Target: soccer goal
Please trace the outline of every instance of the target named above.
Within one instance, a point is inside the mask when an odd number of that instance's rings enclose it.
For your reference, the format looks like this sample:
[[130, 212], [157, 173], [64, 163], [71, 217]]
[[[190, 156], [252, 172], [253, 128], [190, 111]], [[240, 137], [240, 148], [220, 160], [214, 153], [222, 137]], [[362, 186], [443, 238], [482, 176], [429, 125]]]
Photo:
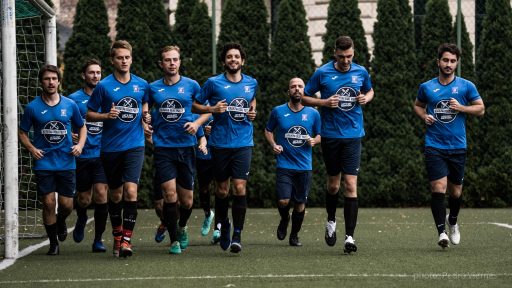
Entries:
[[0, 0], [2, 4], [2, 28], [0, 49], [2, 56], [0, 66], [0, 80], [2, 87], [0, 98], [1, 111], [0, 124], [1, 136], [0, 171], [0, 244], [4, 245], [4, 258], [15, 259], [18, 253], [19, 238], [40, 237], [44, 235], [44, 230], [41, 217], [40, 203], [38, 202], [32, 168], [33, 161], [28, 151], [19, 145], [17, 136], [18, 122], [26, 104], [40, 94], [37, 76], [40, 67], [45, 64], [57, 64], [57, 45], [55, 11], [43, 0]]

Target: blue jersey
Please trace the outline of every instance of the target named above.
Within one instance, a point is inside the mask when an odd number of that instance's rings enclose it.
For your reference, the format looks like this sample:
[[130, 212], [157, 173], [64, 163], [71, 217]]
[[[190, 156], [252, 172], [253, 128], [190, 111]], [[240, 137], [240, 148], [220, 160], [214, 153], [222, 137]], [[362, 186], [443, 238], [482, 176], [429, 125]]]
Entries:
[[196, 158], [199, 159], [206, 160], [210, 160], [212, 159], [211, 154], [209, 139], [209, 136], [206, 135], [204, 131], [205, 131], [205, 126], [212, 126], [213, 124], [213, 116], [210, 116], [208, 120], [200, 127], [200, 129], [196, 135], [198, 136], [197, 139], [198, 139], [203, 136], [205, 136], [207, 140], [207, 148], [208, 152], [206, 155], [201, 152], [202, 151], [196, 150]]
[[26, 106], [20, 124], [20, 129], [28, 133], [32, 127], [34, 131], [32, 143], [36, 148], [42, 150], [45, 155], [39, 160], [35, 160], [34, 170], [72, 170], [76, 168], [75, 163], [75, 158], [71, 153], [73, 144], [71, 131], [72, 127], [82, 127], [84, 123], [79, 110], [75, 102], [61, 95], [58, 105], [50, 106], [44, 102], [40, 96], [38, 96]]
[[149, 86], [147, 82], [141, 78], [132, 74], [130, 76], [130, 81], [124, 84], [118, 81], [112, 73], [105, 78], [97, 85], [92, 94], [87, 106], [91, 111], [96, 112], [108, 113], [111, 109], [112, 103], [114, 103], [116, 109], [120, 111], [119, 116], [115, 119], [104, 120], [103, 130], [101, 142], [101, 152], [112, 152], [125, 151], [132, 148], [144, 146], [144, 136], [142, 122], [142, 104], [148, 102]]
[[427, 127], [425, 139], [425, 146], [441, 149], [467, 149], [465, 121], [467, 114], [456, 111], [450, 109], [449, 104], [450, 98], [454, 98], [462, 105], [468, 105], [472, 102], [481, 98], [474, 84], [467, 80], [456, 76], [453, 81], [446, 85], [442, 85], [437, 78], [432, 79], [420, 85], [418, 93], [417, 100], [426, 104], [426, 110], [427, 114], [433, 115], [437, 121]]
[[312, 170], [312, 148], [307, 142], [308, 137], [314, 137], [320, 133], [321, 127], [321, 121], [319, 112], [315, 109], [311, 107], [305, 107], [301, 110], [297, 112], [292, 111], [287, 103], [276, 107], [272, 111], [269, 120], [266, 126], [266, 130], [270, 132], [275, 132], [276, 139], [276, 143], [283, 147], [282, 153], [276, 155], [278, 168], [298, 170]]
[[67, 97], [71, 99], [77, 104], [81, 115], [85, 122], [87, 130], [87, 138], [81, 154], [78, 158], [96, 158], [100, 156], [101, 138], [101, 133], [103, 129], [103, 122], [89, 122], [85, 121], [87, 110], [87, 104], [90, 98], [90, 96], [82, 89], [80, 89]]
[[181, 76], [179, 81], [172, 85], [168, 85], [164, 83], [163, 79], [158, 80], [150, 84], [150, 105], [156, 107], [152, 109], [153, 141], [155, 147], [189, 147], [197, 144], [196, 136], [188, 133], [184, 127], [185, 123], [192, 122], [196, 119], [191, 111], [194, 100], [200, 93], [200, 86], [196, 81], [186, 77]]
[[215, 125], [212, 127], [212, 131], [209, 139], [211, 147], [222, 148], [236, 148], [253, 146], [253, 123], [248, 119], [247, 114], [250, 108], [250, 104], [256, 96], [256, 92], [258, 88], [258, 82], [253, 78], [242, 73], [242, 80], [236, 83], [228, 80], [223, 73], [219, 75], [209, 78], [202, 87], [201, 94], [196, 100], [203, 105], [207, 102], [214, 107], [220, 100], [225, 100], [228, 106], [226, 112], [222, 113], [213, 113]]
[[314, 97], [314, 94], [320, 91], [321, 99], [326, 99], [334, 95], [340, 95], [340, 100], [337, 108], [320, 107], [320, 111], [322, 122], [322, 129], [321, 133], [322, 137], [333, 138], [359, 138], [365, 135], [363, 120], [363, 114], [362, 107], [357, 103], [356, 96], [360, 93], [365, 93], [371, 90], [372, 86], [369, 74], [363, 66], [353, 63], [348, 71], [344, 72], [335, 69], [334, 60], [318, 68], [305, 86], [305, 95]]

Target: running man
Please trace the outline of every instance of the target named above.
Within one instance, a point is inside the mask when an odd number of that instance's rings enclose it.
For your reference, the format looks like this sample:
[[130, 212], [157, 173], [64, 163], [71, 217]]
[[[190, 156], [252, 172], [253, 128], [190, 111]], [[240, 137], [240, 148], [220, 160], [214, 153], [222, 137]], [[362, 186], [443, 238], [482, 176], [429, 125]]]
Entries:
[[[159, 64], [164, 74], [162, 78], [150, 84], [150, 108], [154, 105], [156, 109], [152, 109], [154, 157], [157, 184], [160, 184], [163, 200], [162, 215], [169, 234], [171, 245], [169, 254], [179, 254], [189, 246], [189, 240], [187, 222], [192, 212], [195, 168], [195, 147], [197, 143], [196, 133], [203, 123], [207, 120], [210, 115], [206, 114], [198, 118], [192, 114], [192, 103], [199, 96], [201, 88], [196, 81], [180, 75], [179, 71], [181, 63], [179, 46], [165, 46], [160, 53], [161, 57]], [[199, 146], [206, 154], [206, 142]], [[179, 210], [179, 222], [177, 223]]]
[[[357, 252], [357, 247], [353, 238], [358, 215], [357, 180], [360, 167], [361, 153], [361, 140], [365, 133], [363, 125], [363, 111], [362, 107], [373, 99], [374, 93], [369, 74], [364, 67], [352, 62], [355, 53], [352, 39], [347, 36], [341, 36], [336, 39], [334, 53], [335, 60], [328, 63], [317, 69], [306, 85], [303, 101], [305, 106], [319, 106], [322, 122], [322, 152], [328, 176], [326, 198], [327, 224], [326, 222], [325, 239], [327, 245], [334, 246], [336, 242], [336, 211], [341, 180], [343, 179], [345, 189], [344, 194], [345, 240], [344, 247], [344, 253]], [[320, 99], [314, 97], [316, 92], [320, 92]]]
[[278, 240], [284, 240], [287, 234], [287, 229], [290, 218], [289, 212], [290, 208], [290, 198], [294, 203], [294, 208], [291, 216], [292, 226], [289, 238], [289, 246], [302, 246], [298, 236], [305, 214], [305, 207], [311, 184], [312, 172], [312, 147], [321, 142], [320, 132], [321, 128], [321, 121], [319, 112], [315, 109], [310, 107], [304, 107], [301, 103], [304, 92], [304, 81], [299, 78], [293, 78], [289, 81], [288, 90], [289, 101], [282, 105], [275, 107], [272, 111], [265, 130], [265, 137], [277, 158], [276, 181], [276, 194], [278, 201], [278, 209], [281, 219], [277, 229], [277, 236]]
[[[455, 73], [461, 53], [459, 48], [454, 44], [444, 43], [438, 47], [437, 63], [439, 68], [439, 76], [421, 84], [415, 101], [414, 110], [417, 116], [426, 124], [425, 147], [424, 153], [427, 175], [430, 182], [431, 196], [431, 209], [439, 237], [437, 242], [443, 249], [449, 246], [448, 238], [453, 245], [458, 245], [460, 241], [460, 231], [457, 222], [462, 200], [462, 188], [466, 158], [467, 145], [465, 121], [467, 115], [483, 116], [485, 112], [484, 103], [473, 83], [463, 78], [457, 77]], [[446, 217], [445, 195], [448, 190], [449, 196], [448, 202], [450, 211]], [[445, 221], [448, 226], [449, 235], [447, 235], [445, 228]]]
[[[38, 77], [42, 90], [42, 94], [29, 103], [26, 107], [20, 123], [19, 132], [19, 139], [35, 160], [33, 169], [36, 177], [37, 192], [43, 205], [43, 221], [50, 244], [47, 254], [54, 256], [59, 254], [59, 241], [64, 241], [67, 237], [66, 219], [72, 211], [75, 188], [75, 158], [81, 155], [86, 139], [87, 132], [78, 107], [75, 102], [63, 96], [58, 93], [61, 80], [61, 73], [55, 65], [45, 65], [40, 69]], [[72, 128], [78, 129], [78, 138], [77, 144], [73, 144], [72, 135]], [[32, 141], [29, 138], [29, 133], [32, 127], [34, 132]]]
[[[213, 113], [214, 123], [209, 140], [213, 159], [214, 175], [217, 185], [215, 204], [215, 212], [221, 224], [221, 232], [220, 245], [223, 250], [230, 249], [234, 253], [238, 253], [242, 250], [241, 235], [244, 225], [247, 206], [246, 193], [246, 186], [249, 173], [252, 154], [253, 138], [253, 126], [252, 122], [256, 116], [256, 96], [258, 84], [255, 79], [241, 72], [246, 58], [246, 54], [241, 45], [236, 43], [227, 43], [223, 48], [220, 54], [220, 60], [224, 65], [225, 73], [210, 77], [202, 87], [201, 94], [194, 104], [194, 112], [200, 114]], [[231, 224], [228, 217], [230, 179], [234, 186], [232, 207], [233, 229], [233, 234], [230, 238]], [[206, 103], [212, 105], [207, 107]]]
[[110, 55], [114, 72], [102, 80], [94, 90], [88, 103], [87, 120], [93, 122], [103, 122], [103, 130], [100, 155], [107, 178], [109, 190], [109, 197], [108, 202], [110, 218], [114, 240], [113, 254], [117, 257], [125, 257], [132, 256], [132, 250], [131, 241], [137, 217], [137, 193], [144, 157], [144, 141], [143, 122], [150, 123], [151, 119], [147, 105], [149, 90], [149, 84], [143, 79], [130, 73], [132, 61], [132, 47], [126, 40], [117, 40], [111, 45]]
[[[86, 122], [87, 132], [87, 139], [81, 155], [76, 160], [76, 180], [77, 202], [76, 209], [77, 215], [77, 219], [73, 233], [73, 238], [76, 243], [82, 242], [84, 236], [84, 232], [87, 221], [87, 207], [91, 204], [94, 191], [94, 207], [95, 235], [92, 247], [92, 252], [107, 252], [102, 240], [102, 235], [105, 230], [108, 213], [107, 197], [108, 191], [107, 181], [100, 157], [101, 134], [103, 127], [103, 122]], [[85, 81], [82, 89], [78, 90], [69, 96], [78, 105], [82, 118], [85, 119], [87, 111], [87, 104], [94, 89], [101, 79], [101, 65], [98, 59], [88, 59], [82, 67], [82, 77]], [[77, 134], [73, 134], [73, 140], [76, 141], [78, 136]]]

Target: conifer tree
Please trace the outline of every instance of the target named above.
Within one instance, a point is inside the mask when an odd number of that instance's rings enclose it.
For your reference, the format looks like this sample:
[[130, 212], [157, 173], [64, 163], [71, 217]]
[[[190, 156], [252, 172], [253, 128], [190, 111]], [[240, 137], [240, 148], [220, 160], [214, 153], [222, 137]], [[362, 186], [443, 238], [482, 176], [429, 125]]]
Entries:
[[417, 120], [414, 115], [412, 109], [417, 87], [419, 83], [415, 77], [415, 49], [413, 29], [410, 8], [402, 13], [400, 9], [406, 9], [396, 0], [378, 0], [377, 5], [377, 21], [374, 26], [374, 57], [372, 61], [372, 78], [375, 95], [374, 100], [364, 107], [366, 135], [363, 146], [363, 155], [361, 167], [361, 199], [371, 206], [419, 205], [425, 202], [427, 193], [418, 192], [423, 187], [427, 188], [421, 152], [421, 141], [415, 134], [412, 122]]
[[422, 82], [427, 81], [438, 75], [437, 56], [437, 50], [440, 44], [450, 42], [451, 38], [452, 17], [450, 13], [447, 0], [428, 0], [426, 8], [426, 14], [422, 26], [422, 42], [419, 60], [420, 73], [422, 74]]
[[[464, 19], [465, 17], [461, 14], [462, 18], [461, 19], [461, 46], [460, 48], [462, 52], [461, 58], [459, 64], [461, 67], [461, 77], [462, 77], [475, 83], [476, 78], [475, 73], [475, 69], [473, 53], [473, 45], [471, 42]], [[457, 43], [457, 21], [455, 21], [452, 32], [451, 41], [453, 43]]]
[[334, 43], [339, 36], [346, 35], [351, 37], [354, 42], [354, 47], [355, 51], [354, 62], [369, 68], [369, 61], [370, 57], [364, 30], [361, 19], [361, 12], [358, 6], [358, 0], [340, 0], [338, 1], [330, 1], [329, 3], [326, 27], [326, 33], [321, 37], [324, 43], [322, 63], [324, 63], [333, 60]]
[[[192, 52], [193, 52], [190, 46], [190, 41], [193, 41], [196, 37], [196, 35], [190, 33], [190, 27], [197, 24], [191, 19], [195, 8], [199, 3], [199, 0], [179, 0], [177, 4], [175, 15], [175, 23], [173, 29], [173, 33], [175, 37], [175, 43], [179, 46], [181, 50], [180, 54], [182, 61], [187, 59]], [[205, 49], [207, 45], [203, 45], [201, 49]], [[204, 18], [199, 20], [205, 20]], [[207, 12], [206, 15], [207, 18]]]
[[193, 35], [188, 43], [188, 53], [189, 57], [186, 59], [182, 59], [182, 65], [185, 69], [185, 74], [195, 80], [201, 85], [211, 76], [212, 72], [211, 64], [212, 62], [211, 48], [212, 44], [212, 37], [211, 20], [208, 14], [208, 7], [203, 1], [194, 7], [190, 19], [191, 21], [188, 27], [188, 34]]
[[476, 154], [479, 160], [478, 168], [468, 190], [471, 199], [479, 205], [503, 206], [512, 204], [512, 178], [509, 173], [512, 169], [512, 148], [509, 143], [512, 138], [512, 123], [510, 115], [512, 115], [512, 101], [508, 93], [512, 88], [509, 71], [512, 66], [512, 9], [508, 0], [486, 1], [481, 42], [477, 52], [476, 72], [477, 76], [477, 86], [486, 106], [485, 116], [479, 122], [477, 133]]
[[81, 75], [82, 66], [87, 59], [95, 58], [101, 61], [103, 70], [103, 75], [107, 75], [110, 70], [109, 52], [111, 40], [108, 36], [109, 31], [107, 11], [103, 0], [81, 0], [77, 4], [72, 33], [66, 44], [64, 58], [64, 72], [63, 87], [66, 91], [66, 94], [72, 93], [81, 87], [83, 82]]

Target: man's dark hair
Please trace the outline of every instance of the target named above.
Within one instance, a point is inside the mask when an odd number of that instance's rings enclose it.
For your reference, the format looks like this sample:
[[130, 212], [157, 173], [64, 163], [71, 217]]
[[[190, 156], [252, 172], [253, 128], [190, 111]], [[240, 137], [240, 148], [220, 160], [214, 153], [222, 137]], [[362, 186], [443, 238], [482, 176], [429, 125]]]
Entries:
[[239, 50], [242, 60], [245, 60], [246, 58], [246, 54], [242, 46], [238, 43], [228, 43], [224, 45], [219, 57], [220, 62], [224, 63], [226, 55], [229, 50], [234, 49]]
[[51, 72], [56, 73], [58, 78], [59, 82], [61, 81], [61, 74], [59, 69], [54, 65], [45, 65], [41, 67], [38, 74], [38, 78], [40, 83], [42, 82], [42, 79], [45, 72]]
[[441, 59], [443, 54], [446, 52], [456, 55], [458, 61], [459, 57], [460, 59], [461, 51], [455, 44], [451, 43], [444, 43], [440, 45], [438, 49], [438, 55], [437, 59]]
[[347, 50], [354, 47], [354, 44], [352, 39], [348, 36], [341, 36], [337, 38], [335, 42], [335, 50]]
[[91, 58], [91, 59], [86, 60], [82, 67], [82, 73], [86, 73], [88, 67], [92, 65], [98, 65], [101, 69], [101, 64], [100, 60], [99, 60], [95, 58]]

